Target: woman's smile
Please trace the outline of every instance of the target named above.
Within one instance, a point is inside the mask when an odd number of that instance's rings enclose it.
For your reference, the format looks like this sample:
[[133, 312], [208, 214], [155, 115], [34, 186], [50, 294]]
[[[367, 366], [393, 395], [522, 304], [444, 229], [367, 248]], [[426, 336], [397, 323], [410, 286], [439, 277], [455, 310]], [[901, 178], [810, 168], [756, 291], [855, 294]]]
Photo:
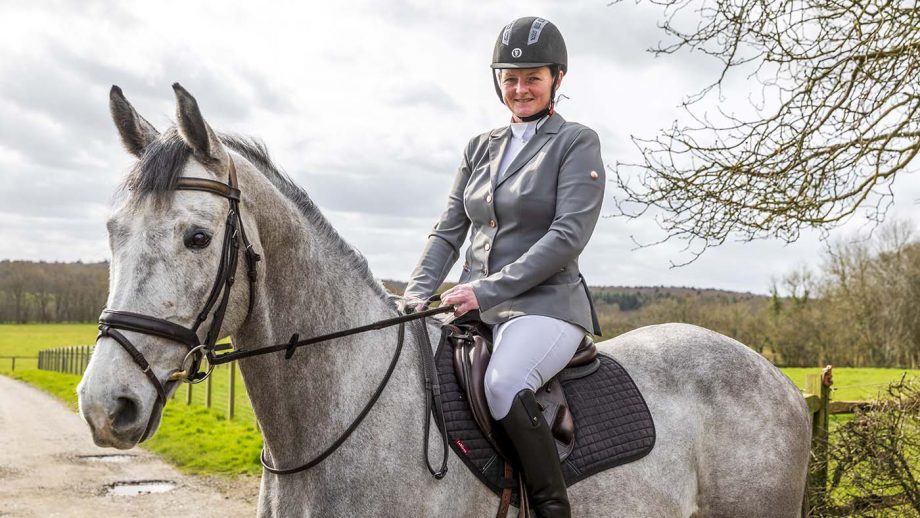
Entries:
[[[553, 78], [548, 66], [523, 69], [501, 69], [500, 74], [503, 102], [508, 106], [516, 120], [530, 116], [540, 112], [550, 104], [552, 92]], [[561, 84], [562, 72], [560, 72], [557, 81], [557, 87]]]

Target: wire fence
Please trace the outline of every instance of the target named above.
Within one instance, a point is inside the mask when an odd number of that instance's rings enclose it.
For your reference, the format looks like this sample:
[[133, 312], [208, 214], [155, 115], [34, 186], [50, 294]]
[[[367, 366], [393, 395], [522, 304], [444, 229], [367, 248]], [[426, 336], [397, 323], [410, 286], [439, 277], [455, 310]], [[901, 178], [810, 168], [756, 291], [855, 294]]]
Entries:
[[18, 369], [22, 370], [27, 369], [33, 369], [37, 368], [38, 360], [38, 356], [0, 356], [0, 372], [13, 372]]
[[[251, 422], [256, 422], [254, 414], [240, 374], [235, 363], [216, 366], [207, 380], [197, 384], [182, 384], [173, 393], [170, 399], [190, 405], [204, 406], [211, 409], [228, 419], [236, 419]], [[12, 358], [12, 369], [35, 368], [56, 372], [80, 375], [86, 370], [92, 355], [93, 346], [71, 346], [41, 350], [38, 357], [1, 357], [0, 359]], [[7, 365], [0, 362], [1, 368]]]

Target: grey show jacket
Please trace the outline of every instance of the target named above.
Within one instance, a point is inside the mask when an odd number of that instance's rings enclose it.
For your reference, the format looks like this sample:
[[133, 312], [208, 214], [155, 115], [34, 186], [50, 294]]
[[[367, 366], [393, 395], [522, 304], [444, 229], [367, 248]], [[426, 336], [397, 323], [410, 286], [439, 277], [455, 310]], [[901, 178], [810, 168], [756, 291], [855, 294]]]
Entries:
[[406, 288], [406, 295], [424, 299], [436, 291], [457, 259], [468, 230], [472, 226], [471, 245], [468, 249], [460, 283], [470, 283], [478, 300], [483, 321], [494, 325], [520, 315], [541, 315], [555, 317], [580, 326], [596, 335], [601, 333], [585, 281], [579, 272], [578, 258], [591, 236], [600, 212], [605, 185], [605, 176], [597, 133], [581, 124], [565, 121], [557, 112], [547, 120], [516, 157], [501, 180], [496, 179], [511, 129], [506, 126], [474, 137], [467, 146], [444, 211], [429, 237], [421, 258]]

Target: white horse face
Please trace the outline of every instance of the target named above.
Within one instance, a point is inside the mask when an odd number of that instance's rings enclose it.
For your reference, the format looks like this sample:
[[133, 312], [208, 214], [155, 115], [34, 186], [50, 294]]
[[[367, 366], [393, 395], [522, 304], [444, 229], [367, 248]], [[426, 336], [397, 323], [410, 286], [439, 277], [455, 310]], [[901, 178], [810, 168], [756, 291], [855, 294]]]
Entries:
[[[157, 194], [132, 192], [111, 217], [107, 224], [112, 260], [110, 267], [110, 290], [106, 308], [142, 314], [166, 320], [190, 329], [205, 306], [215, 282], [221, 260], [226, 221], [229, 208], [226, 198], [207, 192], [184, 190]], [[153, 435], [160, 421], [162, 409], [157, 403], [158, 394], [153, 384], [128, 353], [111, 337], [101, 337], [97, 342], [91, 361], [77, 389], [80, 413], [89, 425], [97, 445], [127, 449]], [[182, 368], [188, 349], [186, 345], [153, 335], [122, 330], [121, 332], [145, 358], [154, 374], [168, 391], [174, 391], [178, 383], [166, 383], [170, 374]], [[243, 281], [231, 293], [223, 328], [227, 334], [245, 318], [247, 290]], [[180, 173], [181, 177], [196, 177], [227, 182], [226, 177], [220, 178], [190, 155]], [[198, 328], [199, 340], [203, 340], [211, 322], [211, 315]], [[131, 149], [123, 127], [119, 126], [127, 146]], [[135, 154], [142, 156], [145, 145]], [[220, 147], [224, 160], [230, 159]], [[133, 129], [140, 127], [136, 118]]]

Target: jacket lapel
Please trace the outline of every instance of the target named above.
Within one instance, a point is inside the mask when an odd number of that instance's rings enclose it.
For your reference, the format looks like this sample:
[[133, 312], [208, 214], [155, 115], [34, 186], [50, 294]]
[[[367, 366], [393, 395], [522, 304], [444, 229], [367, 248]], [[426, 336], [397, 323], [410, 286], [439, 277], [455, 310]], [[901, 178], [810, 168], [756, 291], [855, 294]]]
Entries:
[[489, 143], [489, 170], [491, 185], [494, 191], [501, 161], [506, 147], [508, 134], [510, 131], [510, 126], [495, 130], [491, 135]]
[[[515, 174], [536, 155], [539, 150], [557, 133], [565, 121], [559, 114], [553, 114], [544, 124], [519, 153], [510, 165], [507, 171], [500, 181], [496, 183], [494, 179], [501, 161], [503, 155], [499, 154], [497, 159], [490, 157], [493, 161], [491, 165], [494, 171], [493, 180], [493, 184], [496, 189], [509, 178]], [[501, 149], [504, 150], [504, 144]]]

